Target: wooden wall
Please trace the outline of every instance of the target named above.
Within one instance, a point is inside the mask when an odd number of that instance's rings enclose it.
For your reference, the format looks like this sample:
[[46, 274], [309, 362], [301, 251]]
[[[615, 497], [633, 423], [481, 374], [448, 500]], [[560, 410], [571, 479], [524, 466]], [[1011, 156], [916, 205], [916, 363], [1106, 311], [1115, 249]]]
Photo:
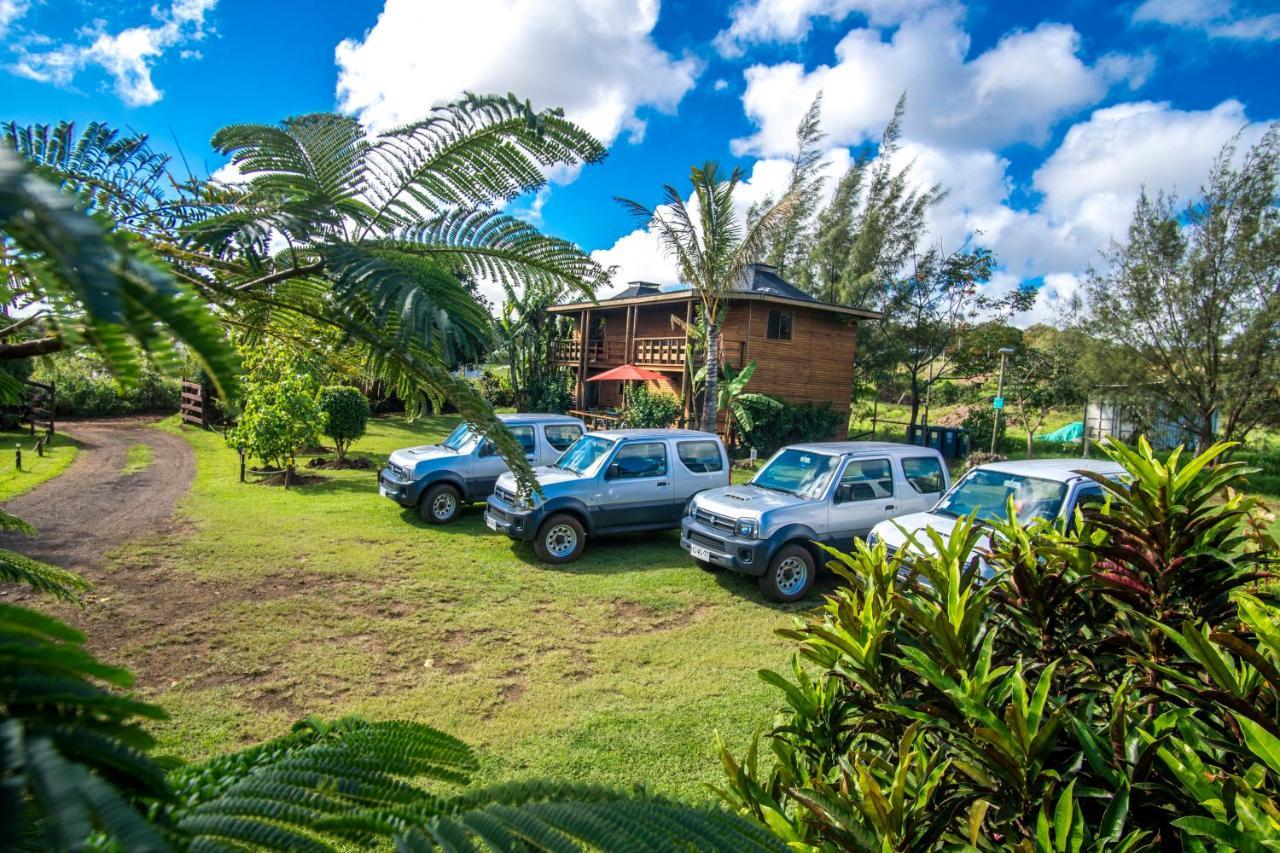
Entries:
[[[845, 415], [841, 423], [847, 423], [850, 401], [857, 336], [856, 321], [852, 318], [818, 310], [751, 301], [732, 303], [726, 315], [722, 337], [727, 340], [746, 340], [745, 361], [756, 361], [757, 367], [749, 386], [752, 391], [790, 402], [830, 403], [834, 410]], [[788, 341], [770, 340], [767, 336], [769, 310], [789, 311], [793, 319], [792, 339]], [[848, 430], [841, 429], [832, 438], [844, 440]]]

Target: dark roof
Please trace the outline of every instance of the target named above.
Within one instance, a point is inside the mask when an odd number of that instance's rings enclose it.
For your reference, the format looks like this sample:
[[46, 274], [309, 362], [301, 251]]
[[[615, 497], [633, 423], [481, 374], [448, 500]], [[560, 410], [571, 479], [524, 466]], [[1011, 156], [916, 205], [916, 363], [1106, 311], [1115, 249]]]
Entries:
[[[749, 264], [742, 280], [735, 291], [745, 295], [749, 294], [757, 298], [785, 300], [791, 302], [809, 303], [817, 308], [864, 317], [877, 318], [881, 316], [878, 312], [852, 308], [821, 301], [808, 294], [781, 278], [774, 267], [760, 263]], [[647, 301], [651, 297], [676, 299], [689, 298], [690, 290], [688, 285], [679, 285], [665, 289], [655, 283], [632, 280], [623, 291], [593, 303], [600, 306], [639, 299]], [[551, 311], [564, 311], [590, 307], [591, 303], [577, 302], [552, 307]]]
[[775, 268], [768, 265], [756, 263], [748, 266], [745, 276], [745, 280], [739, 289], [746, 291], [817, 303], [818, 300], [782, 279], [777, 273]]
[[628, 282], [628, 286], [621, 292], [601, 301], [608, 301], [653, 295], [660, 293], [660, 284], [640, 281]]

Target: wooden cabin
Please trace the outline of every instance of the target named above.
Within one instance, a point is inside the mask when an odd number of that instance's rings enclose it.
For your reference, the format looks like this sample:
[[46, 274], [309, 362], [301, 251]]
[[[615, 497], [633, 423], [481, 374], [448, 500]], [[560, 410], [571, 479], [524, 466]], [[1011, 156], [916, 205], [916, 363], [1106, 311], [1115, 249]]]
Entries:
[[[738, 369], [753, 360], [758, 364], [748, 389], [786, 402], [828, 404], [848, 416], [859, 320], [880, 318], [880, 313], [821, 302], [780, 278], [773, 267], [755, 263], [747, 269], [743, 283], [728, 297], [720, 335], [722, 362]], [[574, 334], [557, 349], [556, 362], [574, 371], [576, 408], [589, 411], [622, 407], [624, 383], [584, 381], [590, 377], [627, 362], [663, 374], [664, 380], [652, 384], [681, 397], [688, 418], [692, 405], [690, 382], [700, 363], [686, 370], [686, 356], [691, 350], [686, 324], [694, 323], [697, 298], [691, 289], [661, 290], [657, 284], [633, 281], [624, 291], [608, 299], [554, 306], [550, 312], [571, 318]]]

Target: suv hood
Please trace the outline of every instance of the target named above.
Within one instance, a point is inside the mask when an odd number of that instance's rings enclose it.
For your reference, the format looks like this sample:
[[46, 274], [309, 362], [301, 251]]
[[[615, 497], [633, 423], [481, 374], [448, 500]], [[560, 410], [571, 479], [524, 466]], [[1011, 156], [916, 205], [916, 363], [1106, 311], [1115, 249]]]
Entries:
[[928, 512], [917, 512], [880, 522], [874, 526], [872, 533], [879, 541], [884, 542], [891, 550], [898, 550], [909, 544], [908, 535], [913, 535], [922, 548], [932, 550], [931, 543], [925, 530], [931, 528], [945, 539], [949, 537], [956, 524], [956, 519]]
[[421, 462], [446, 458], [457, 459], [459, 454], [440, 445], [424, 445], [408, 448], [398, 449], [391, 454], [389, 458], [390, 463], [407, 469], [411, 471]]
[[[583, 477], [564, 470], [545, 466], [538, 466], [533, 469], [535, 476], [545, 495], [560, 486], [567, 483], [578, 483], [584, 481]], [[498, 478], [496, 486], [513, 493], [517, 492], [517, 483], [514, 474], [508, 471], [504, 473]]]
[[810, 502], [795, 496], [747, 484], [712, 489], [699, 493], [694, 499], [697, 507], [732, 519], [747, 518], [759, 520], [764, 513], [773, 510], [805, 504]]

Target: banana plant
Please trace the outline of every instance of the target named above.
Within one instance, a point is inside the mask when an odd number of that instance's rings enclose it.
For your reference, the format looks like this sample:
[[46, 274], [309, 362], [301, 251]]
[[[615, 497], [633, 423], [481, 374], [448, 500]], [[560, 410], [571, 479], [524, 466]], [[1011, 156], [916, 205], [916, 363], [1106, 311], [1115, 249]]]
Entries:
[[[774, 411], [781, 409], [781, 402], [768, 396], [746, 391], [747, 386], [755, 372], [757, 362], [749, 361], [739, 372], [727, 363], [722, 366], [724, 378], [717, 386], [718, 407], [726, 412], [724, 437], [727, 444], [731, 444], [734, 433], [734, 419], [736, 418], [739, 430], [748, 433], [754, 428], [755, 422], [753, 407]], [[700, 388], [705, 384], [706, 370], [705, 365], [694, 375], [694, 388]]]

